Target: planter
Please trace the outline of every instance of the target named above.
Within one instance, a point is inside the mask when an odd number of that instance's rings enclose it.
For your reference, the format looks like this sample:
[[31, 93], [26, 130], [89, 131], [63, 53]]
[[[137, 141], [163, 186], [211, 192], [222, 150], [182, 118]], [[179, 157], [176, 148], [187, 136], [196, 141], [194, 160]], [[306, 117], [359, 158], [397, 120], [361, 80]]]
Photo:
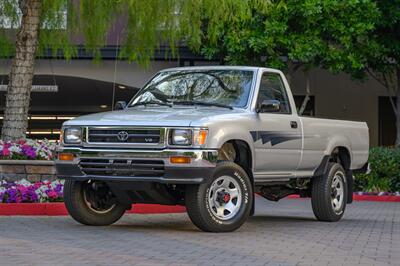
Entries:
[[38, 182], [44, 180], [55, 180], [55, 173], [56, 173], [53, 161], [41, 160], [0, 160], [0, 180], [12, 181], [16, 181], [24, 178], [31, 182]]
[[400, 202], [400, 196], [395, 196], [385, 195], [381, 196], [375, 195], [360, 195], [355, 194], [354, 193], [353, 198], [355, 201], [371, 201], [390, 202]]
[[[5, 216], [33, 216], [37, 215], [46, 216], [54, 216], [69, 215], [65, 207], [64, 203], [9, 203], [7, 204], [0, 204], [0, 215]], [[181, 213], [186, 212], [185, 207], [181, 206], [170, 206], [154, 204], [134, 204], [131, 209], [125, 213], [146, 214], [176, 213]]]

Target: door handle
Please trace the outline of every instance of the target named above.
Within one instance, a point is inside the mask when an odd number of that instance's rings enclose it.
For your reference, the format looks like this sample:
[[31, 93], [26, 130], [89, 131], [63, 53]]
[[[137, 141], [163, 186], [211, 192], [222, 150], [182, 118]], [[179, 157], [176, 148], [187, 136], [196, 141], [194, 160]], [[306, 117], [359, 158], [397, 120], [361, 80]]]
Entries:
[[295, 128], [294, 129], [298, 128], [298, 123], [295, 121], [291, 121], [290, 124], [291, 128]]

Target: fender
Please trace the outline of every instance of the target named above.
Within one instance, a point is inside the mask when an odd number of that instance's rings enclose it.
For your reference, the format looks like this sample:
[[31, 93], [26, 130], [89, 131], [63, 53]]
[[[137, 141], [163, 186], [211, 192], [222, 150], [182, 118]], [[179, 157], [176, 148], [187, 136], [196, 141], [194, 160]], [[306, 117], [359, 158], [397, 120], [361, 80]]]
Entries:
[[331, 139], [330, 139], [325, 151], [324, 154], [330, 156], [335, 149], [339, 147], [343, 147], [346, 148], [349, 152], [350, 158], [350, 162], [353, 162], [353, 156], [352, 151], [350, 143], [351, 143], [349, 139], [347, 137], [343, 136], [335, 136]]
[[[211, 142], [209, 145], [214, 148], [219, 149], [221, 148], [223, 144], [231, 140], [238, 140], [242, 141], [246, 143], [250, 149], [252, 158], [252, 164], [251, 168], [253, 172], [254, 170], [254, 166], [256, 155], [254, 150], [253, 141], [252, 141], [250, 133], [247, 131], [242, 131], [238, 132], [232, 131], [227, 131], [226, 128], [220, 128], [217, 132], [213, 132], [213, 136], [224, 136], [220, 138], [216, 137], [212, 138]], [[229, 132], [228, 134], [226, 133]]]

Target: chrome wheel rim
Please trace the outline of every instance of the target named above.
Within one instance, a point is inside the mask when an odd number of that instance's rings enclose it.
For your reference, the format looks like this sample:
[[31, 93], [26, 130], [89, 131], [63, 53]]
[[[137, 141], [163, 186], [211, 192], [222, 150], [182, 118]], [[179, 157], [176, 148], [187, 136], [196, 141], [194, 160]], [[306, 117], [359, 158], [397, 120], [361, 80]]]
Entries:
[[114, 204], [110, 204], [106, 201], [110, 199], [108, 199], [102, 195], [101, 197], [97, 196], [95, 196], [96, 191], [92, 188], [93, 183], [87, 183], [83, 188], [83, 199], [86, 206], [92, 211], [98, 214], [105, 214], [111, 211], [116, 206], [115, 202]]
[[231, 219], [239, 212], [242, 202], [242, 192], [238, 182], [234, 178], [230, 176], [221, 176], [212, 183], [208, 192], [208, 206], [212, 214], [217, 218], [221, 220], [227, 220]]
[[337, 213], [341, 213], [344, 201], [344, 181], [343, 183], [344, 174], [341, 172], [336, 172], [332, 180], [331, 189], [331, 202], [333, 210]]

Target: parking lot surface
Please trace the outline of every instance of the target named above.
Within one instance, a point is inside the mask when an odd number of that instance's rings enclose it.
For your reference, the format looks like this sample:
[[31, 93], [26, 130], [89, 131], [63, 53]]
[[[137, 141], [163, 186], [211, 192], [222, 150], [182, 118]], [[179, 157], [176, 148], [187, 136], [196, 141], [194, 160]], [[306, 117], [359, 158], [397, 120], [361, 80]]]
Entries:
[[312, 213], [310, 201], [305, 199], [289, 199], [274, 203], [257, 197], [256, 206], [256, 215], [250, 218], [247, 223], [236, 232], [219, 234], [201, 232], [193, 226], [186, 214], [130, 215], [125, 215], [116, 225], [105, 227], [89, 227], [78, 224], [69, 217], [6, 217], [0, 217], [0, 265], [155, 265], [342, 265], [400, 265], [400, 203], [356, 202], [348, 206], [343, 220], [336, 223], [317, 222]]

